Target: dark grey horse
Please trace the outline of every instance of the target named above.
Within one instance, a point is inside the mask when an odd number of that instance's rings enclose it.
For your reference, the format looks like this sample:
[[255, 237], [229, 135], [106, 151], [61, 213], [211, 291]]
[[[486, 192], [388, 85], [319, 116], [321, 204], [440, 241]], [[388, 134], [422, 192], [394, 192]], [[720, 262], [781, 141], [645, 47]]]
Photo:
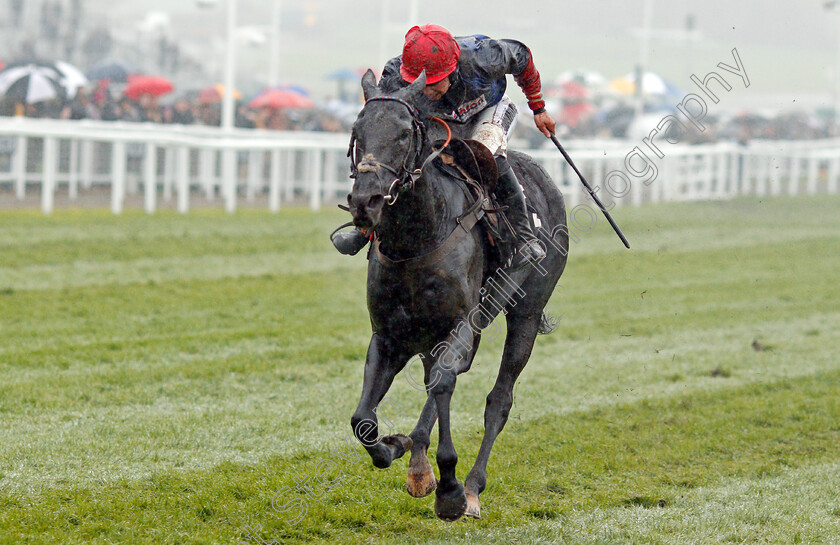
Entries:
[[[365, 364], [362, 396], [351, 421], [355, 435], [368, 451], [376, 467], [385, 468], [410, 450], [407, 490], [414, 497], [426, 496], [437, 488], [435, 511], [441, 519], [454, 520], [465, 514], [480, 517], [479, 495], [486, 486], [486, 469], [492, 445], [506, 423], [512, 404], [514, 383], [528, 361], [537, 334], [546, 327], [544, 309], [565, 266], [568, 247], [564, 198], [545, 171], [525, 154], [509, 152], [510, 161], [541, 224], [536, 230], [548, 253], [540, 263], [510, 274], [495, 270], [482, 228], [464, 225], [465, 212], [471, 209], [472, 199], [444, 170], [425, 160], [433, 151], [421, 116], [414, 107], [425, 84], [425, 74], [393, 96], [383, 96], [370, 70], [361, 81], [367, 103], [353, 126], [352, 158], [357, 177], [347, 201], [356, 227], [375, 231], [379, 243], [371, 248], [366, 295], [373, 332]], [[457, 458], [450, 429], [450, 401], [458, 375], [470, 369], [483, 329], [500, 312], [505, 312], [508, 330], [498, 378], [486, 401], [484, 436], [476, 462], [462, 487], [456, 477]], [[427, 400], [411, 436], [400, 435], [379, 436], [376, 410], [398, 373], [418, 354], [423, 363]], [[426, 456], [435, 419], [440, 423], [437, 455], [440, 477], [439, 483]]]

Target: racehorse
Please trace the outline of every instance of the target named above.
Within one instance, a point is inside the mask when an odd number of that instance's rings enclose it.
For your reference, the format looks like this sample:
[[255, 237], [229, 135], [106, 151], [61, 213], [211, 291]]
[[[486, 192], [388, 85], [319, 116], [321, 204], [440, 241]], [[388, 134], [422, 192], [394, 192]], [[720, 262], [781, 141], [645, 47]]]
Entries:
[[[512, 273], [502, 282], [487, 282], [494, 270], [486, 236], [467, 213], [476, 209], [471, 195], [431, 158], [437, 153], [427, 135], [429, 121], [415, 107], [425, 85], [425, 73], [408, 86], [390, 95], [383, 95], [371, 70], [361, 79], [366, 103], [353, 125], [350, 152], [354, 183], [347, 202], [356, 227], [375, 233], [376, 240], [369, 253], [367, 301], [373, 331], [366, 358], [361, 398], [351, 420], [355, 437], [364, 445], [376, 467], [385, 468], [410, 450], [407, 489], [412, 496], [424, 497], [436, 489], [435, 513], [443, 520], [455, 520], [464, 515], [480, 518], [479, 496], [486, 486], [486, 469], [493, 443], [505, 425], [513, 400], [514, 383], [529, 359], [537, 334], [546, 332], [545, 307], [565, 267], [569, 241], [564, 198], [546, 172], [529, 156], [510, 150], [508, 158], [523, 186], [531, 209], [539, 219], [538, 236], [548, 250], [541, 262]], [[470, 368], [484, 328], [499, 312], [506, 314], [507, 332], [498, 378], [487, 398], [484, 419], [485, 433], [475, 463], [462, 486], [456, 478], [457, 454], [453, 444], [450, 425], [450, 402], [457, 376]], [[414, 430], [408, 435], [379, 436], [376, 410], [397, 375], [416, 354], [422, 359], [427, 400]], [[436, 456], [440, 478], [438, 482], [426, 455], [436, 418], [439, 426], [439, 442]], [[514, 288], [506, 291], [500, 286], [514, 282]]]

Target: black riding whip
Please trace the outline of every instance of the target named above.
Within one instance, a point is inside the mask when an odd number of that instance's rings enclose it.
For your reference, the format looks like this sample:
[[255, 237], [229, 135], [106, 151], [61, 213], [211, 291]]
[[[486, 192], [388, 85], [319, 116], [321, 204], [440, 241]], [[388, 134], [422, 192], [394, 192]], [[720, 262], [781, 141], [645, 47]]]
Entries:
[[576, 166], [566, 151], [562, 146], [554, 134], [551, 134], [550, 138], [568, 163], [577, 174], [580, 180], [605, 216], [625, 246], [628, 250], [630, 247], [629, 243], [623, 233], [595, 193], [580, 171]]

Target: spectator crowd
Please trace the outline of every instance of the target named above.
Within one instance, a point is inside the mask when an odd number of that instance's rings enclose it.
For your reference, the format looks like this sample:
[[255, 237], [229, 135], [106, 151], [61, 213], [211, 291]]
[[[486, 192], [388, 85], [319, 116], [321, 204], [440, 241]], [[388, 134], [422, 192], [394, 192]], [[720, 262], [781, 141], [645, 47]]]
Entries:
[[[156, 96], [144, 93], [135, 100], [119, 93], [114, 93], [106, 84], [101, 84], [92, 89], [80, 88], [70, 101], [52, 100], [29, 104], [23, 104], [5, 97], [0, 100], [0, 115], [74, 120], [89, 119], [107, 121], [142, 122], [189, 125], [221, 126], [221, 100], [200, 100], [197, 93], [183, 95], [165, 104]], [[332, 106], [320, 108], [250, 108], [245, 101], [237, 100], [235, 104], [235, 116], [234, 125], [239, 128], [254, 128], [274, 130], [296, 130], [341, 132], [347, 130], [352, 119], [347, 119], [346, 111], [354, 112], [353, 106], [344, 104], [339, 108]]]
[[[175, 100], [160, 98], [151, 94], [142, 94], [135, 100], [118, 91], [119, 86], [112, 86], [103, 81], [91, 87], [80, 87], [71, 100], [54, 99], [32, 104], [23, 104], [8, 97], [0, 97], [0, 116], [24, 116], [28, 117], [78, 120], [83, 119], [189, 125], [219, 126], [221, 122], [221, 96], [208, 100], [196, 92], [179, 95]], [[632, 101], [626, 97], [604, 94], [566, 96], [548, 84], [547, 106], [558, 122], [558, 133], [565, 138], [641, 138], [647, 134], [646, 123], [668, 114], [679, 115], [673, 105], [662, 101], [646, 103], [642, 118], [636, 119]], [[678, 140], [693, 144], [725, 140], [745, 142], [755, 139], [803, 139], [826, 138], [832, 134], [833, 124], [831, 116], [801, 111], [764, 114], [753, 111], [719, 115], [709, 114], [704, 120], [707, 131], [689, 130], [687, 134], [673, 136]], [[235, 127], [286, 131], [293, 130], [339, 132], [347, 132], [361, 107], [360, 103], [334, 100], [303, 108], [266, 107], [254, 108], [237, 96], [234, 123]], [[517, 136], [536, 148], [546, 143], [543, 136], [534, 130], [531, 123], [522, 122], [517, 125]], [[522, 115], [527, 116], [527, 108], [522, 108]]]

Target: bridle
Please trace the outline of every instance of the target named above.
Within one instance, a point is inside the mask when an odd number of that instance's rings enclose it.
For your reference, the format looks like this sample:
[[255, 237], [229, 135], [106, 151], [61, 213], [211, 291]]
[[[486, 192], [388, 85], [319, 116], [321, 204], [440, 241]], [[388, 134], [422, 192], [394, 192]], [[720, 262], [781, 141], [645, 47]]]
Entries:
[[444, 121], [435, 117], [429, 118], [444, 125], [448, 135], [446, 142], [439, 150], [435, 150], [423, 163], [419, 168], [412, 169], [409, 167], [417, 165], [420, 161], [426, 136], [426, 129], [419, 111], [405, 100], [393, 96], [383, 95], [368, 99], [365, 103], [365, 108], [370, 103], [376, 101], [387, 101], [398, 102], [407, 108], [412, 117], [412, 136], [411, 145], [399, 168], [371, 159], [363, 159], [357, 163], [356, 150], [357, 136], [354, 128], [351, 137], [348, 153], [351, 165], [351, 171], [350, 178], [356, 179], [360, 169], [374, 171], [380, 168], [390, 173], [395, 177], [389, 186], [387, 192], [382, 191], [385, 201], [388, 205], [394, 205], [400, 194], [405, 188], [412, 189], [417, 181], [422, 175], [424, 167], [434, 159], [448, 144], [451, 138], [451, 131]]

